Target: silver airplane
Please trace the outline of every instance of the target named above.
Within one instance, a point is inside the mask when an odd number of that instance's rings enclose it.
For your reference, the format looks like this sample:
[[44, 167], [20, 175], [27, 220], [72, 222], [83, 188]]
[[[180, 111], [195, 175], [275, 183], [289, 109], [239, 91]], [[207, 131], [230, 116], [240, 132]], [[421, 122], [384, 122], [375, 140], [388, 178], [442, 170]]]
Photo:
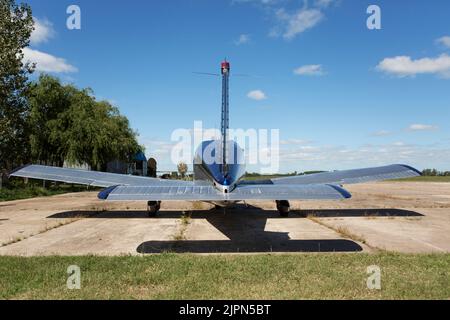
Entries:
[[[289, 215], [290, 207], [289, 200], [336, 200], [352, 198], [350, 193], [342, 185], [350, 184], [413, 177], [422, 175], [419, 171], [407, 165], [390, 165], [386, 166], [353, 170], [337, 171], [270, 179], [249, 181], [244, 179], [245, 169], [242, 150], [235, 141], [228, 141], [229, 119], [229, 89], [230, 63], [225, 60], [221, 65], [222, 89], [222, 106], [221, 139], [217, 140], [205, 141], [199, 146], [195, 154], [194, 165], [194, 181], [171, 180], [64, 168], [35, 165], [28, 165], [17, 169], [10, 174], [12, 176], [86, 185], [106, 188], [97, 195], [99, 199], [111, 201], [147, 201], [149, 216], [154, 217], [160, 209], [161, 201], [199, 201], [211, 203], [221, 207], [227, 207], [241, 201], [252, 200], [268, 200], [275, 201], [277, 209], [284, 218]], [[214, 157], [215, 161], [206, 161], [203, 157], [206, 150]]]

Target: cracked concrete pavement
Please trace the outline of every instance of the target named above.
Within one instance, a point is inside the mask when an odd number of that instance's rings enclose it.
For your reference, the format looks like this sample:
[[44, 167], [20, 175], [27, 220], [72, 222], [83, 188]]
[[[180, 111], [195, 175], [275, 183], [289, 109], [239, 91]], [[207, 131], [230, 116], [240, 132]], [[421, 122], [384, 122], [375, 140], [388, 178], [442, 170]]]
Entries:
[[[207, 254], [223, 253], [334, 252], [372, 252], [379, 249], [409, 253], [450, 252], [450, 183], [385, 182], [345, 186], [353, 195], [353, 199], [342, 201], [308, 201], [291, 203], [293, 211], [290, 218], [284, 219], [279, 217], [273, 202], [253, 202], [225, 210], [213, 210], [209, 204], [181, 202], [164, 202], [158, 218], [147, 218], [145, 202], [131, 202], [111, 203], [98, 200], [95, 193], [89, 192], [0, 203], [0, 255], [99, 255], [148, 254], [168, 251]], [[181, 219], [182, 213], [188, 213], [190, 217]]]

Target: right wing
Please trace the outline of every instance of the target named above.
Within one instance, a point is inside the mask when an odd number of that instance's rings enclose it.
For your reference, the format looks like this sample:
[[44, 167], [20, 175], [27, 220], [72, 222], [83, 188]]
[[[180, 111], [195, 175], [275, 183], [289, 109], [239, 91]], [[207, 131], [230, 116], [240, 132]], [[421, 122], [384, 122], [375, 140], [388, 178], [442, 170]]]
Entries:
[[329, 184], [338, 185], [353, 184], [367, 182], [406, 178], [420, 176], [421, 174], [418, 170], [406, 165], [390, 165], [388, 166], [378, 167], [361, 169], [327, 172], [315, 174], [278, 178], [258, 181], [242, 181], [242, 185], [260, 184], [258, 183], [273, 185], [297, 185], [320, 184]]
[[133, 186], [133, 185], [144, 186], [189, 186], [193, 184], [192, 182], [175, 180], [168, 180], [146, 177], [119, 174], [75, 169], [64, 168], [35, 165], [28, 165], [13, 171], [9, 176], [37, 179], [70, 183], [100, 187], [108, 187], [120, 185]]

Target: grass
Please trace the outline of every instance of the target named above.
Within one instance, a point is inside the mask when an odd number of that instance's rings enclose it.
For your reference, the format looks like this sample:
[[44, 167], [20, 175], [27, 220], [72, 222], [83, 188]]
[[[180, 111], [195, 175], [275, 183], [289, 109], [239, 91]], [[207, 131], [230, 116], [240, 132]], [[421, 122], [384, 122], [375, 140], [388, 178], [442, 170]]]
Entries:
[[[146, 256], [100, 257], [89, 256], [79, 257], [0, 257], [0, 299], [7, 299], [446, 299], [450, 298], [450, 255], [446, 254], [413, 255], [386, 253], [377, 254], [312, 254], [290, 255], [255, 255], [203, 256], [167, 254]], [[367, 277], [367, 266], [378, 265], [382, 269], [381, 290], [369, 290], [366, 285]], [[67, 277], [66, 270], [71, 265], [78, 265], [81, 269], [81, 290], [67, 290], [66, 285]]]
[[343, 226], [340, 226], [336, 228], [337, 233], [338, 233], [345, 238], [360, 242], [364, 244], [368, 243], [367, 242], [361, 235], [358, 235], [351, 232], [347, 227]]
[[9, 201], [25, 199], [40, 197], [52, 196], [62, 194], [74, 192], [82, 192], [87, 190], [86, 186], [68, 185], [64, 184], [56, 185], [51, 185], [46, 188], [44, 188], [35, 184], [23, 185], [25, 184], [13, 184], [7, 187], [3, 187], [0, 191], [0, 202], [5, 201]]
[[404, 179], [399, 179], [391, 180], [389, 181], [406, 182], [450, 182], [450, 176], [419, 176], [417, 177], [408, 178]]
[[186, 240], [185, 232], [186, 232], [188, 227], [191, 222], [191, 212], [183, 212], [183, 214], [181, 218], [180, 217], [181, 222], [181, 226], [179, 230], [173, 237], [174, 240], [177, 241], [181, 241]]
[[314, 216], [314, 214], [312, 214], [307, 216], [307, 218], [325, 227], [333, 230], [339, 234], [343, 237], [349, 239], [368, 245], [366, 240], [363, 236], [352, 233], [347, 227], [343, 226], [334, 227], [334, 226], [328, 224]]

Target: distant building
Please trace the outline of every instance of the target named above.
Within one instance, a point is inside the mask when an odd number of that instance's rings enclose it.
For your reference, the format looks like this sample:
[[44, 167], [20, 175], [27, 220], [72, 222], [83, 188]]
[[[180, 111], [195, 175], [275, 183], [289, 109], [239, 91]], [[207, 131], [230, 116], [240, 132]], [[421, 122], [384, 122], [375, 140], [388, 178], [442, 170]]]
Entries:
[[147, 176], [147, 168], [148, 170], [147, 163], [147, 159], [144, 153], [140, 152], [133, 157], [133, 162], [129, 165], [131, 165], [131, 170], [130, 174], [134, 175], [143, 176]]
[[129, 164], [126, 163], [118, 160], [113, 160], [115, 161], [108, 162], [107, 165], [107, 169], [106, 171], [111, 173], [126, 174], [131, 174], [129, 168]]
[[65, 161], [64, 160], [63, 168], [78, 169], [82, 170], [91, 171], [91, 167], [87, 164], [70, 164], [69, 162]]
[[140, 176], [147, 176], [148, 168], [148, 162], [146, 157], [143, 152], [138, 152], [134, 157], [132, 163], [126, 163], [122, 161], [116, 160], [112, 161], [107, 164], [107, 172], [122, 174], [128, 174]]
[[[106, 172], [121, 174], [127, 174], [141, 176], [147, 176], [156, 177], [156, 168], [157, 164], [155, 159], [151, 158], [149, 162], [143, 152], [138, 152], [134, 157], [132, 162], [128, 163], [119, 160], [115, 160], [107, 163]], [[75, 164], [77, 165], [70, 164], [65, 160], [63, 167], [66, 168], [79, 169], [89, 171], [93, 169], [87, 164]]]

